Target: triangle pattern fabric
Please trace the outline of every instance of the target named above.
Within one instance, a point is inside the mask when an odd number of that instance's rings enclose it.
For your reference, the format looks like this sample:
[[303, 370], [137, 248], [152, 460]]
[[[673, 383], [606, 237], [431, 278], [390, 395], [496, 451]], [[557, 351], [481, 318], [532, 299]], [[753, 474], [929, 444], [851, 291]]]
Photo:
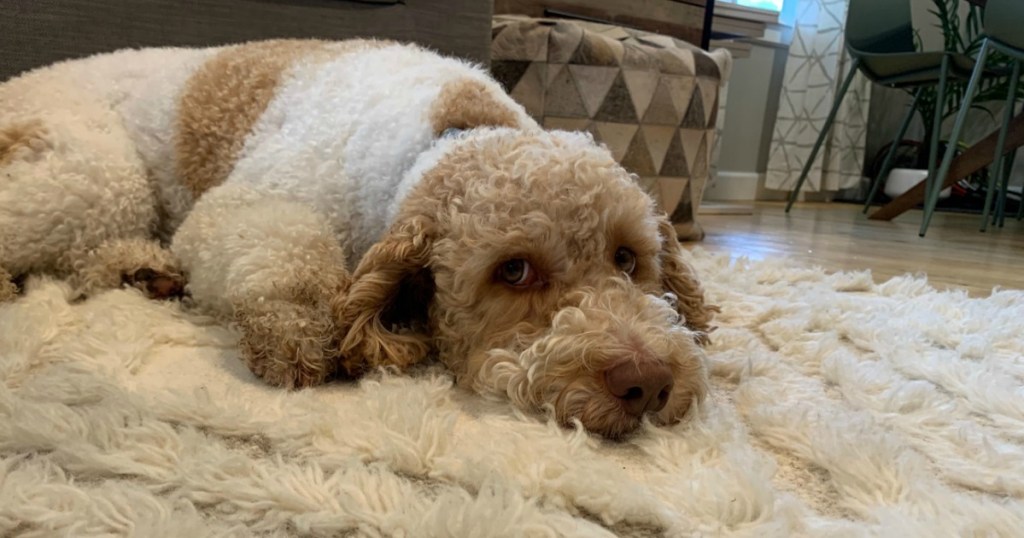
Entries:
[[688, 110], [692, 101], [692, 97], [696, 89], [696, 83], [693, 77], [675, 76], [663, 76], [662, 79], [666, 84], [674, 107], [677, 113], [677, 122], [683, 118]]
[[643, 119], [643, 123], [647, 124], [668, 125], [677, 126], [681, 118], [672, 102], [671, 91], [663, 76], [661, 77], [650, 104]]
[[710, 107], [709, 118], [706, 127], [709, 129], [716, 129], [717, 127], [718, 117], [720, 105], [719, 98], [720, 100], [720, 95], [716, 93], [714, 97], [714, 104]]
[[629, 68], [658, 70], [657, 61], [644, 51], [642, 47], [633, 43], [627, 42], [623, 44], [624, 49], [623, 53], [623, 57], [620, 63], [623, 67]]
[[715, 141], [713, 133], [708, 133], [705, 138], [706, 144], [705, 143], [706, 150], [704, 153], [706, 159], [704, 163], [705, 173], [704, 171], [703, 181], [695, 182], [691, 188], [692, 194], [698, 202], [698, 206], [704, 191], [707, 186], [708, 182], [712, 173], [712, 167], [714, 162], [711, 158], [715, 150]]
[[621, 66], [625, 55], [624, 46], [622, 42], [617, 40], [609, 40], [608, 44], [610, 48], [612, 59], [615, 66]]
[[[681, 74], [691, 78], [696, 73], [695, 58], [698, 55], [692, 51], [688, 50], [676, 50], [676, 55], [679, 59], [682, 65]], [[702, 52], [699, 56], [703, 56]]]
[[655, 168], [660, 170], [665, 160], [667, 152], [673, 138], [676, 134], [677, 129], [671, 126], [649, 125], [645, 125], [640, 128], [643, 130], [645, 141]]
[[692, 162], [691, 171], [692, 177], [706, 177], [708, 173], [708, 168], [709, 164], [708, 157], [708, 149], [707, 138], [706, 133], [701, 136], [700, 143], [696, 155], [696, 160]]
[[583, 38], [583, 30], [579, 26], [570, 24], [559, 24], [550, 27], [550, 32], [548, 36], [547, 61], [553, 63], [568, 63], [570, 59], [578, 48]]
[[693, 220], [692, 195], [691, 186], [691, 182], [687, 181], [682, 194], [679, 199], [676, 206], [672, 212], [670, 218], [670, 222], [689, 222]]
[[698, 159], [698, 151], [701, 145], [702, 140], [706, 132], [705, 130], [679, 129], [681, 143], [685, 156], [686, 160], [690, 165], [688, 170], [692, 172], [693, 177], [701, 177], [696, 175], [696, 169], [695, 165]]
[[544, 76], [543, 80], [545, 89], [551, 86], [551, 85], [561, 72], [566, 68], [566, 64], [562, 63], [549, 63], [544, 65]]
[[563, 69], [549, 85], [544, 105], [544, 114], [563, 117], [589, 117], [586, 108], [578, 90], [577, 86], [568, 69]]
[[643, 131], [642, 129], [637, 131], [625, 153], [620, 163], [627, 170], [640, 176], [652, 176], [657, 174], [657, 170], [652, 162]]
[[570, 64], [568, 68], [575, 80], [579, 89], [589, 116], [594, 117], [608, 93], [620, 70], [616, 67], [609, 67], [585, 65], [574, 65]]
[[669, 48], [674, 48], [674, 42], [672, 37], [662, 35], [645, 33], [645, 34], [636, 38], [641, 42], [653, 46], [658, 49]]
[[659, 193], [663, 208], [666, 213], [672, 212], [683, 198], [687, 185], [691, 183], [691, 179], [679, 178], [659, 178]]
[[609, 41], [601, 36], [589, 31], [584, 31], [582, 38], [579, 45], [569, 60], [569, 64], [574, 64], [594, 66], [615, 66], [619, 65], [621, 55], [617, 54], [613, 46]]
[[691, 72], [682, 55], [677, 53], [679, 49], [660, 49], [653, 52], [657, 60], [659, 69], [662, 74], [678, 76], [685, 76], [692, 78]]
[[689, 129], [701, 129], [705, 128], [707, 119], [704, 112], [703, 99], [700, 91], [694, 91], [688, 108], [682, 120], [681, 127]]
[[534, 27], [528, 29], [522, 33], [523, 48], [527, 50], [528, 57], [535, 62], [546, 62], [548, 57], [548, 51], [549, 33], [547, 29], [543, 27]]
[[[717, 64], [710, 56], [703, 54], [695, 54], [690, 56], [693, 58], [695, 67], [694, 72], [697, 77], [708, 77], [717, 79], [722, 76]], [[841, 36], [842, 32], [830, 32], [834, 40], [836, 36]], [[821, 69], [825, 68], [824, 63], [820, 63]]]
[[546, 116], [543, 121], [543, 128], [548, 129], [571, 131], [586, 131], [591, 124], [591, 120], [584, 118], [563, 118], [551, 116]]
[[705, 113], [704, 124], [707, 128], [711, 128], [715, 125], [711, 121], [711, 117], [714, 115], [718, 104], [717, 99], [719, 87], [718, 80], [701, 77], [697, 79], [697, 85], [701, 95]]
[[506, 92], [510, 92], [518, 83], [520, 79], [526, 71], [531, 66], [531, 62], [526, 61], [500, 60], [498, 61], [492, 61], [491, 68], [491, 74], [502, 86]]
[[636, 181], [641, 188], [654, 199], [658, 207], [662, 207], [661, 202], [659, 186], [659, 177], [649, 177], [637, 176]]
[[504, 25], [496, 34], [492, 29], [491, 54], [491, 60], [512, 60], [547, 61], [548, 54], [547, 50], [549, 37], [547, 28], [540, 26], [517, 24]]
[[690, 169], [684, 149], [680, 131], [676, 130], [674, 135], [671, 141], [663, 164], [660, 171], [659, 175], [671, 177], [690, 177]]
[[637, 117], [644, 117], [644, 116], [657, 88], [659, 76], [658, 72], [653, 70], [623, 70], [623, 76], [633, 102]]
[[491, 36], [492, 42], [496, 38], [506, 29], [511, 25], [508, 24], [502, 24], [493, 26], [492, 25]]
[[607, 94], [602, 105], [594, 116], [594, 120], [604, 121], [632, 123], [637, 123], [638, 119], [632, 103], [632, 99], [621, 72], [619, 72]]
[[640, 127], [635, 124], [630, 124], [599, 122], [595, 122], [596, 129], [600, 136], [601, 140], [608, 148], [617, 162], [621, 162], [630, 146], [635, 134]]
[[540, 64], [532, 63], [526, 71], [521, 77], [518, 83], [510, 93], [510, 96], [516, 101], [521, 104], [532, 117], [536, 119], [543, 117], [544, 111], [544, 101], [545, 93], [543, 85], [543, 71]]

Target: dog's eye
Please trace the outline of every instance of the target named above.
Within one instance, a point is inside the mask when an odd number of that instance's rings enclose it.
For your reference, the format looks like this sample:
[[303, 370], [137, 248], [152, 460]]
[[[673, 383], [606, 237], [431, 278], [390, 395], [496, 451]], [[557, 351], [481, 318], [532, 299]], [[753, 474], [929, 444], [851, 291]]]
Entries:
[[614, 260], [617, 267], [624, 272], [631, 276], [635, 273], [637, 260], [635, 254], [630, 249], [623, 247], [619, 247], [615, 253]]
[[527, 287], [537, 283], [537, 275], [528, 261], [521, 259], [513, 259], [505, 262], [498, 267], [496, 276], [504, 283], [513, 287]]

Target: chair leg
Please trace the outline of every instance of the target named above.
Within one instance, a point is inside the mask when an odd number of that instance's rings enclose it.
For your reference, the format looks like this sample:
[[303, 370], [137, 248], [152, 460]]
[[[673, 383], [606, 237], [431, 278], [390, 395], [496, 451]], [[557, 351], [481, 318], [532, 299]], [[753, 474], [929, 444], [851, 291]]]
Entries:
[[[1002, 180], [1003, 170], [1005, 161], [1004, 156], [1004, 148], [1009, 127], [1014, 112], [1021, 65], [1020, 60], [1014, 60], [1004, 113], [1004, 117], [997, 140], [993, 168], [990, 172], [987, 186], [980, 231], [984, 232], [987, 228], [998, 181]], [[1001, 193], [995, 208], [998, 215], [1000, 206], [1006, 199]]]
[[[933, 120], [932, 130], [928, 156], [928, 173], [925, 184], [924, 220], [930, 220], [931, 214], [935, 209], [938, 198], [937, 193], [932, 203], [932, 194], [937, 184], [941, 186], [941, 181], [937, 181], [937, 166], [939, 142], [941, 137], [944, 106], [946, 98], [949, 70], [949, 57], [945, 56], [942, 61], [940, 81]], [[924, 230], [920, 234], [924, 236]]]
[[1014, 163], [1012, 158], [1014, 154], [1009, 154], [1001, 157], [999, 165], [1001, 169], [996, 179], [998, 182], [995, 186], [995, 200], [992, 211], [991, 225], [1001, 227], [1005, 220], [1007, 197], [1007, 191], [1010, 181], [1010, 172], [1014, 167]]
[[800, 191], [808, 176], [811, 168], [833, 124], [843, 99], [845, 96], [853, 79], [859, 68], [860, 62], [860, 58], [855, 58], [850, 70], [841, 86], [839, 91], [834, 100], [833, 106], [805, 164], [799, 177], [797, 183], [791, 192], [785, 210], [786, 214], [790, 211], [798, 196]]
[[998, 164], [1000, 168], [998, 175], [993, 168], [992, 175], [996, 177], [989, 180], [996, 184], [993, 188], [994, 198], [993, 207], [989, 215], [983, 215], [983, 217], [989, 217], [989, 224], [992, 226], [997, 226], [999, 222], [999, 205], [1002, 200], [1001, 193], [1001, 189], [1006, 172], [1010, 169], [1009, 156], [1002, 156]]
[[919, 102], [925, 87], [920, 87], [916, 91], [911, 105], [895, 137], [878, 174], [873, 181], [862, 213], [867, 213], [874, 202], [877, 192], [880, 186], [885, 180], [892, 167], [893, 161], [898, 150], [899, 145], [906, 133], [918, 108]]
[[1018, 206], [1018, 211], [1016, 217], [1018, 221], [1024, 220], [1024, 189], [1022, 191]]
[[[941, 164], [938, 169], [937, 173], [930, 173], [930, 191], [925, 192], [925, 211], [919, 233], [921, 237], [925, 237], [943, 183], [949, 172], [954, 157], [956, 153], [956, 142], [962, 134], [967, 114], [983, 74], [991, 43], [986, 39], [983, 44], [978, 56], [976, 65], [955, 121]], [[941, 121], [941, 100], [937, 105], [936, 113]], [[933, 135], [933, 146], [937, 148], [937, 135]]]
[[1008, 196], [1008, 190], [1009, 182], [1015, 159], [1016, 151], [1013, 151], [1005, 157], [1003, 177], [998, 199], [998, 204], [996, 214], [997, 224], [999, 228], [1003, 228], [1005, 224], [1006, 210], [1006, 204]]

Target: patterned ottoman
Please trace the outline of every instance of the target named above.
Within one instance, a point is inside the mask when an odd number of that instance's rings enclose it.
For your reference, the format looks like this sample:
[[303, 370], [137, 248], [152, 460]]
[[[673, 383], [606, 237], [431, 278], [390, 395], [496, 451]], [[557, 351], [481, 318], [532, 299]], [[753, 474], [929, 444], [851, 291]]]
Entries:
[[543, 19], [501, 15], [494, 18], [492, 26], [491, 70], [510, 94], [547, 128], [588, 131], [608, 148], [623, 166], [633, 173], [670, 216], [682, 239], [699, 240], [704, 235], [695, 218], [712, 160], [719, 117], [719, 92], [728, 77], [732, 57], [724, 49], [710, 53], [671, 37], [595, 23], [555, 19]]

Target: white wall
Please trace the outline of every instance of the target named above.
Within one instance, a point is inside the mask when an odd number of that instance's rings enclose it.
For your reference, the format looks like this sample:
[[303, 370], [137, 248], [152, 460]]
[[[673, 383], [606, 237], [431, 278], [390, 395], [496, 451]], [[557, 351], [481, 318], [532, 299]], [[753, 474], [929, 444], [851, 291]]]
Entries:
[[705, 191], [704, 200], [717, 201], [733, 201], [762, 199], [767, 196], [763, 188], [772, 134], [787, 53], [785, 46], [768, 43], [754, 44], [750, 57], [735, 59], [731, 77], [727, 89], [725, 120], [720, 141], [720, 152], [717, 164], [717, 173]]

